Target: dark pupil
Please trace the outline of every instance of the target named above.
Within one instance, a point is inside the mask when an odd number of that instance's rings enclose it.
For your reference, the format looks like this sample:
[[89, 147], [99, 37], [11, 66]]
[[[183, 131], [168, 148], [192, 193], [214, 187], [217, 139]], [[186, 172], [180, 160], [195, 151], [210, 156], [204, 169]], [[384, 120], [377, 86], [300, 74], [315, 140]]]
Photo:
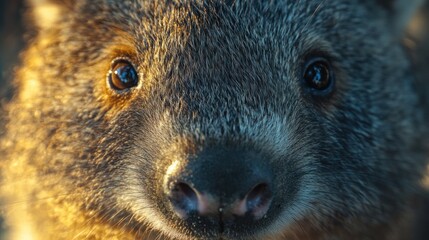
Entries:
[[137, 85], [138, 81], [137, 73], [134, 68], [131, 64], [125, 62], [121, 62], [116, 65], [113, 70], [114, 70], [112, 74], [112, 83], [114, 87], [120, 90], [133, 87]]
[[330, 82], [329, 75], [329, 71], [325, 63], [320, 62], [316, 62], [309, 66], [307, 70], [305, 78], [308, 84], [313, 88], [320, 90], [326, 89], [329, 86]]

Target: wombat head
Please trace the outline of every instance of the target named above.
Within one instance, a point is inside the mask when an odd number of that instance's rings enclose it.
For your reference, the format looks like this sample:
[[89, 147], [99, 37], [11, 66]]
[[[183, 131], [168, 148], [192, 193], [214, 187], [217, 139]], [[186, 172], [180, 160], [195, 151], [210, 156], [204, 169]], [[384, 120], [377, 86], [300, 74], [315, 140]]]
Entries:
[[57, 184], [82, 193], [71, 202], [92, 216], [87, 224], [95, 219], [138, 236], [144, 229], [153, 230], [174, 238], [194, 238], [253, 239], [310, 236], [311, 240], [332, 234], [345, 235], [370, 234], [372, 230], [389, 224], [415, 189], [422, 174], [424, 164], [419, 151], [418, 132], [421, 122], [408, 61], [400, 43], [400, 32], [419, 1], [280, 1], [89, 1], [35, 1], [34, 10], [39, 28], [37, 37], [25, 56], [23, 69], [19, 75], [19, 92], [14, 105], [24, 110], [12, 111], [10, 132], [21, 131], [47, 148], [26, 161], [37, 168], [48, 169], [52, 179], [39, 178], [43, 188]]

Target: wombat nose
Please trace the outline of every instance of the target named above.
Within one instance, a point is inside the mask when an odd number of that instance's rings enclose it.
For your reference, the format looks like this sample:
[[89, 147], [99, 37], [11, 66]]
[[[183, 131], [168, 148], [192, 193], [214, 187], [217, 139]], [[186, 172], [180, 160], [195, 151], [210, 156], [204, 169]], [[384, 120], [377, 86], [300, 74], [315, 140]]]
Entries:
[[172, 188], [168, 193], [168, 197], [175, 212], [181, 219], [186, 219], [189, 213], [195, 213], [200, 216], [207, 216], [211, 215], [215, 216], [220, 214], [236, 216], [237, 217], [242, 217], [247, 216], [257, 220], [263, 217], [268, 210], [271, 203], [272, 194], [269, 185], [266, 183], [259, 183], [249, 191], [242, 198], [238, 198], [229, 205], [222, 205], [217, 198], [209, 194], [205, 194], [193, 188], [188, 183], [178, 182], [173, 184]]
[[247, 223], [250, 221], [256, 221], [264, 217], [269, 210], [273, 198], [272, 177], [272, 172], [268, 163], [269, 158], [262, 154], [254, 151], [248, 150], [232, 149], [224, 147], [211, 147], [203, 150], [195, 156], [191, 157], [181, 169], [174, 174], [166, 174], [164, 181], [164, 190], [169, 204], [172, 210], [180, 219], [185, 220], [195, 217], [208, 219], [210, 222], [221, 221], [229, 222], [233, 224], [239, 218]]

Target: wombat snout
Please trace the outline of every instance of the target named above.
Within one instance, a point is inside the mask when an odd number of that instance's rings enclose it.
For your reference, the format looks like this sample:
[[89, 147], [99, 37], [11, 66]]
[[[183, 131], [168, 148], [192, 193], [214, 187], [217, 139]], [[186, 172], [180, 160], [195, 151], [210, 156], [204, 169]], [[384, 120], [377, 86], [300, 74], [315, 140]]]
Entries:
[[166, 175], [167, 179], [163, 182], [168, 186], [164, 186], [165, 195], [172, 211], [181, 219], [185, 221], [193, 221], [193, 218], [204, 219], [215, 224], [230, 224], [235, 225], [239, 222], [248, 223], [256, 222], [265, 216], [269, 211], [272, 200], [274, 196], [272, 187], [273, 175], [268, 163], [269, 161], [268, 157], [253, 150], [232, 148], [221, 146], [214, 146], [205, 148], [195, 155], [188, 158], [188, 162], [178, 171], [172, 175]]

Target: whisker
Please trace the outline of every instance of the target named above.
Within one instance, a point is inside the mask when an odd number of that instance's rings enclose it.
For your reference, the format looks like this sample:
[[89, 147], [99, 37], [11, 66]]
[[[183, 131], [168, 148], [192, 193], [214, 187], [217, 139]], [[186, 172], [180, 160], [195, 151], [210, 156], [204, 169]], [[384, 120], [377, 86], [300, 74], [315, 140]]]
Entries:
[[[327, 1], [328, 0], [321, 0], [321, 1], [317, 6], [310, 17], [306, 22], [304, 26], [300, 31], [298, 34], [298, 36], [302, 36], [303, 33], [308, 29], [309, 25], [313, 19], [314, 19], [316, 15], [321, 9]], [[297, 41], [299, 41], [299, 37], [297, 37], [293, 45], [296, 45]]]

